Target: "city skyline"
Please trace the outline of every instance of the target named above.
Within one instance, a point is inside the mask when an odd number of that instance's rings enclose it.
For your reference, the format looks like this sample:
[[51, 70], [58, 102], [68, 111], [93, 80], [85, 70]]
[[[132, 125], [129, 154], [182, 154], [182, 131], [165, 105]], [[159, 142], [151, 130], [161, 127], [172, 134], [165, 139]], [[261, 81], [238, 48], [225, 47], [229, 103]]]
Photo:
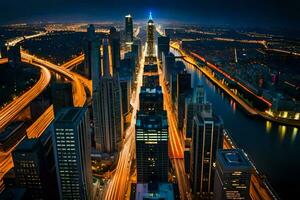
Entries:
[[[271, 18], [277, 25], [293, 17], [291, 1], [285, 2], [286, 7], [281, 9], [283, 15], [288, 8], [291, 12], [280, 18], [278, 11], [282, 3], [267, 1], [261, 4], [257, 1], [236, 2], [229, 0], [225, 6], [218, 0], [212, 2], [189, 0], [185, 2], [163, 0], [125, 1], [98, 2], [91, 0], [84, 3], [78, 0], [59, 2], [55, 0], [43, 4], [47, 9], [35, 12], [41, 5], [33, 0], [29, 0], [28, 9], [13, 18], [37, 16], [43, 20], [65, 8], [64, 16], [76, 21], [68, 10], [81, 6], [80, 14], [85, 17], [85, 5], [106, 16], [104, 23], [59, 23], [13, 24], [7, 14], [5, 21], [10, 26], [0, 26], [0, 198], [26, 199], [35, 197], [52, 198], [43, 191], [53, 190], [53, 195], [60, 199], [98, 199], [113, 200], [154, 198], [172, 200], [200, 200], [204, 199], [229, 200], [241, 198], [249, 200], [266, 199], [270, 200], [289, 199], [294, 196], [299, 196], [298, 185], [300, 162], [297, 158], [300, 151], [300, 67], [300, 55], [299, 32], [266, 27], [262, 28], [231, 28], [239, 23], [252, 26], [254, 19], [264, 17], [263, 21], [255, 24], [261, 26]], [[208, 17], [212, 26], [199, 25], [202, 14]], [[257, 12], [250, 15], [250, 7], [257, 4]], [[291, 19], [288, 27], [297, 28]], [[121, 20], [112, 23], [110, 16]], [[167, 23], [162, 23], [164, 16], [168, 17]], [[99, 6], [107, 9], [102, 13]], [[221, 22], [222, 27], [214, 26]], [[197, 25], [193, 24], [195, 18]]]

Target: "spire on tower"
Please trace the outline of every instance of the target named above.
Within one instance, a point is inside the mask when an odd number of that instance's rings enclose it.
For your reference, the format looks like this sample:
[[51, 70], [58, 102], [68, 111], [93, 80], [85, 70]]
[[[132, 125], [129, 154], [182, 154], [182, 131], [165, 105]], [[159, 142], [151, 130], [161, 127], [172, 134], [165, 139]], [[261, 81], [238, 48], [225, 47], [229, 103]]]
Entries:
[[149, 20], [150, 20], [154, 19], [152, 17], [152, 12], [150, 10], [149, 16]]

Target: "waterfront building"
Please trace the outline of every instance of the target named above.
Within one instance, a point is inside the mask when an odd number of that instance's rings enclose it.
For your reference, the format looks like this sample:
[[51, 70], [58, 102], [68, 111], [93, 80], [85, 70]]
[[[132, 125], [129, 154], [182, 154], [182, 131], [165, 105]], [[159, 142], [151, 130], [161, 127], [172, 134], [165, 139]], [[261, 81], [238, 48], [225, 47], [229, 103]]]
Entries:
[[184, 118], [185, 108], [185, 100], [192, 90], [191, 85], [191, 74], [184, 70], [177, 74], [177, 93], [176, 97], [177, 101], [176, 100], [177, 119], [177, 127], [180, 129], [184, 128], [183, 127]]
[[251, 176], [254, 171], [253, 167], [246, 156], [243, 150], [239, 149], [227, 149], [225, 150], [218, 150], [217, 154], [216, 163], [216, 169], [214, 185], [214, 200], [229, 200], [240, 199], [249, 200], [251, 199], [249, 194], [250, 182]]
[[191, 153], [190, 178], [193, 197], [203, 199], [207, 198], [211, 198], [213, 194], [214, 178], [216, 157], [216, 153], [218, 149], [222, 149], [223, 145], [223, 123], [222, 119], [212, 113], [212, 110], [207, 112], [199, 113], [194, 117], [193, 122]]

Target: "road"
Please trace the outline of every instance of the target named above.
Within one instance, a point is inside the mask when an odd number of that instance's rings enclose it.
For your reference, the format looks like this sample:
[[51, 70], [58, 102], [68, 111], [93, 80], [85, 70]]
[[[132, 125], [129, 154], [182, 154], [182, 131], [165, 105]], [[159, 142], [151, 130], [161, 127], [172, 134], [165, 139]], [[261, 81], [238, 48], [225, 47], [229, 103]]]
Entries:
[[139, 99], [140, 87], [142, 86], [142, 82], [144, 62], [145, 48], [140, 64], [140, 68], [138, 72], [137, 79], [137, 83], [136, 90], [134, 94], [131, 98], [131, 104], [133, 108], [132, 114], [131, 123], [130, 127], [126, 130], [125, 139], [123, 147], [119, 155], [119, 158], [115, 173], [112, 178], [108, 184], [104, 197], [104, 199], [109, 200], [120, 200], [124, 198], [127, 190], [130, 173], [131, 162], [134, 156], [135, 152], [135, 127], [136, 117], [137, 111], [139, 107]]
[[1, 58], [0, 60], [0, 64], [4, 64], [8, 62], [8, 58]]
[[165, 81], [164, 82], [163, 77], [160, 67], [159, 69], [160, 83], [163, 92], [164, 106], [167, 112], [169, 128], [169, 157], [171, 161], [172, 165], [175, 170], [175, 173], [177, 178], [180, 195], [181, 200], [186, 199], [190, 200], [192, 199], [190, 191], [190, 184], [188, 180], [185, 172], [184, 159], [184, 140], [179, 131], [176, 125], [177, 124], [176, 117], [174, 111], [173, 106], [170, 95], [169, 95]]
[[41, 59], [33, 55], [31, 55], [25, 52], [26, 51], [21, 51], [21, 55], [22, 59], [23, 62], [27, 62], [34, 65], [41, 65], [45, 66], [49, 70], [61, 75], [71, 81], [73, 86], [73, 98], [74, 106], [77, 107], [81, 107], [85, 105], [86, 99], [86, 93], [84, 87], [79, 79], [67, 69], [59, 67], [59, 66], [52, 63], [46, 60]]
[[42, 36], [47, 34], [49, 32], [45, 31], [47, 32], [40, 32], [36, 34], [26, 36], [18, 37], [6, 43], [7, 46], [14, 46], [18, 43], [26, 39], [29, 39]]
[[84, 54], [82, 54], [78, 56], [67, 62], [60, 66], [62, 68], [69, 70], [71, 74], [75, 77], [80, 80], [83, 85], [88, 88], [91, 97], [93, 92], [92, 85], [92, 81], [85, 77], [75, 72], [71, 72], [72, 69], [79, 64], [84, 61]]
[[77, 65], [84, 61], [85, 57], [84, 58], [84, 54], [80, 54], [80, 55], [72, 59], [60, 66], [60, 67], [71, 70]]
[[51, 74], [47, 68], [42, 65], [38, 64], [35, 64], [36, 67], [40, 68], [41, 74], [40, 72], [40, 77], [37, 83], [31, 88], [26, 92], [7, 105], [2, 109], [0, 111], [0, 130], [2, 129], [9, 123], [18, 116], [18, 115], [24, 108], [28, 106], [30, 102], [36, 98], [48, 85], [51, 79]]

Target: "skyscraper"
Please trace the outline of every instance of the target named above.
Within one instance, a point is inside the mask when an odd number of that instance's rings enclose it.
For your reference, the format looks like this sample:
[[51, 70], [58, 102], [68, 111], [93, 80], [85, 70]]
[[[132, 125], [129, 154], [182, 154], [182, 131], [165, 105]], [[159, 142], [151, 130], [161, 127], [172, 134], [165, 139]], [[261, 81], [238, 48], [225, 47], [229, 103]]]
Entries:
[[155, 43], [154, 37], [155, 29], [154, 20], [153, 22], [151, 11], [149, 17], [149, 18], [147, 26], [147, 51], [146, 55], [147, 61], [151, 63], [152, 62], [154, 61], [156, 56], [155, 53], [155, 46], [154, 41]]
[[251, 175], [254, 170], [251, 164], [245, 154], [242, 149], [229, 149], [225, 150], [218, 150], [217, 154], [216, 165], [216, 169], [214, 185], [214, 200], [227, 200], [240, 199], [249, 200], [251, 199], [249, 193]]
[[120, 83], [118, 77], [113, 77], [110, 70], [111, 66], [109, 54], [109, 50], [107, 38], [103, 42], [103, 59], [104, 73], [100, 80], [99, 86], [94, 93], [93, 105], [94, 125], [94, 132], [96, 145], [96, 149], [102, 152], [111, 153], [118, 151], [121, 141], [123, 134], [123, 121], [121, 100], [121, 96]]
[[91, 199], [92, 197], [91, 152], [91, 140], [89, 132], [89, 116], [87, 108], [80, 108], [71, 107], [62, 109], [54, 124], [55, 132], [53, 139], [54, 151], [58, 181], [60, 199]]
[[152, 112], [152, 113], [155, 112], [163, 110], [163, 97], [162, 90], [160, 86], [158, 86], [151, 88], [143, 86], [142, 88], [141, 86], [140, 99], [140, 110], [147, 113]]
[[178, 121], [177, 127], [180, 129], [184, 128], [183, 127], [184, 118], [185, 108], [185, 100], [187, 96], [191, 91], [191, 74], [184, 70], [185, 71], [181, 71], [178, 75], [177, 73], [177, 99], [176, 103], [177, 102], [176, 106], [177, 110], [177, 123]]
[[52, 136], [53, 132], [53, 124], [51, 124], [47, 130], [38, 138], [34, 139], [24, 139], [13, 152], [12, 155], [14, 164], [14, 168], [16, 179], [16, 187], [26, 188], [28, 193], [31, 199], [58, 199], [58, 192], [55, 165], [53, 154]]
[[166, 56], [169, 53], [170, 49], [169, 45], [170, 39], [168, 36], [158, 36], [157, 47], [158, 45], [158, 58], [161, 62], [162, 58], [162, 54], [163, 52]]
[[94, 91], [98, 85], [101, 72], [100, 52], [100, 40], [97, 39], [94, 26], [90, 24], [87, 29], [87, 36], [86, 45], [84, 49], [85, 53], [85, 74], [88, 78], [92, 80], [93, 90]]
[[117, 75], [116, 74], [120, 67], [120, 32], [117, 31], [115, 27], [112, 27], [110, 30], [109, 38], [109, 42], [111, 49], [112, 61], [113, 75]]
[[132, 16], [129, 14], [125, 16], [125, 39], [126, 43], [132, 43], [133, 41], [133, 23]]
[[206, 97], [205, 92], [203, 86], [197, 86], [193, 89], [193, 93], [192, 96], [188, 96], [185, 101], [185, 114], [184, 121], [183, 132], [186, 136], [186, 138], [191, 139], [192, 137], [192, 132], [193, 120], [194, 116], [198, 113], [204, 112], [208, 112], [211, 110], [212, 104], [206, 101]]
[[168, 85], [168, 82], [169, 84], [171, 80], [172, 68], [176, 67], [175, 66], [175, 57], [173, 53], [167, 53], [167, 54], [163, 52], [162, 53], [162, 60], [163, 72], [164, 78]]
[[51, 84], [51, 100], [54, 106], [55, 112], [56, 112], [65, 107], [69, 107], [73, 106], [73, 97], [72, 84], [69, 82], [57, 82]]
[[212, 114], [212, 110], [206, 112], [198, 114], [194, 117], [193, 124], [192, 140], [191, 155], [190, 176], [193, 196], [196, 198], [211, 198], [213, 193], [213, 189], [216, 155], [217, 149], [222, 148], [223, 146], [223, 124], [222, 120], [218, 117]]
[[165, 111], [158, 112], [155, 114], [148, 114], [141, 111], [137, 113], [136, 130], [136, 149], [137, 171], [137, 182], [139, 183], [168, 182], [168, 165], [169, 161], [168, 156], [168, 125], [166, 113]]

